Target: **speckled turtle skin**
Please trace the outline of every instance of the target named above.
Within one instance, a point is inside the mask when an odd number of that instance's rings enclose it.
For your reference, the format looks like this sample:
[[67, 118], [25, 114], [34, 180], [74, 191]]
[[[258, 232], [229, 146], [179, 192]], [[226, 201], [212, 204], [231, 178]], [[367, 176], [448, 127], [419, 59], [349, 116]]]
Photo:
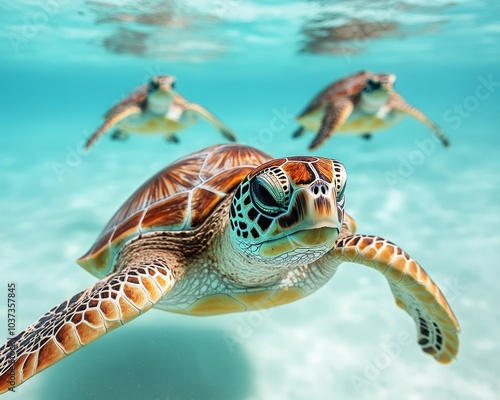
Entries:
[[226, 144], [207, 148], [175, 161], [143, 184], [122, 206], [110, 220], [88, 252], [77, 261], [81, 266], [100, 279], [96, 284], [58, 305], [0, 348], [0, 393], [11, 389], [10, 371], [14, 371], [16, 386], [75, 351], [153, 308], [184, 314], [204, 316], [266, 308], [289, 303], [311, 294], [328, 282], [341, 263], [354, 262], [374, 268], [385, 276], [398, 305], [415, 320], [418, 342], [422, 350], [442, 363], [450, 362], [459, 351], [458, 322], [443, 294], [419, 264], [398, 246], [380, 237], [356, 234], [356, 224], [344, 210], [347, 173], [339, 161], [321, 157], [297, 156], [276, 159], [254, 148], [235, 144]]
[[419, 110], [405, 101], [403, 97], [394, 90], [393, 86], [396, 79], [395, 74], [383, 73], [374, 73], [367, 71], [361, 71], [334, 82], [319, 93], [306, 107], [297, 118], [297, 122], [302, 126], [293, 133], [294, 138], [300, 137], [309, 129], [317, 134], [308, 148], [316, 149], [325, 143], [334, 133], [349, 134], [357, 134], [369, 139], [373, 132], [389, 128], [401, 122], [404, 116], [408, 115], [416, 119], [430, 128], [445, 147], [450, 147], [450, 141], [440, 128]]

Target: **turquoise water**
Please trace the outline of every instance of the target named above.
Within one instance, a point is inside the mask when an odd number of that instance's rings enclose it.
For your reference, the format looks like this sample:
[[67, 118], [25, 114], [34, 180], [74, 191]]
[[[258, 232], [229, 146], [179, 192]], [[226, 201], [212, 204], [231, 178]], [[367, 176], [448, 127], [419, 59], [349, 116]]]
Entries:
[[[168, 2], [60, 1], [26, 1], [0, 5], [1, 36], [0, 233], [0, 298], [7, 298], [7, 282], [17, 282], [18, 329], [23, 329], [54, 305], [95, 283], [95, 279], [76, 265], [75, 259], [85, 253], [116, 209], [147, 178], [174, 159], [223, 140], [219, 134], [203, 122], [180, 134], [181, 145], [168, 144], [158, 137], [133, 137], [123, 143], [104, 138], [88, 153], [81, 152], [84, 138], [101, 123], [101, 116], [113, 103], [155, 74], [175, 74], [178, 91], [189, 100], [206, 106], [238, 133], [241, 141], [278, 156], [306, 154], [312, 134], [295, 141], [289, 137], [296, 128], [293, 118], [318, 91], [335, 79], [362, 69], [397, 74], [396, 90], [440, 125], [449, 136], [453, 147], [447, 151], [434, 142], [428, 128], [410, 119], [365, 141], [357, 137], [335, 136], [314, 154], [336, 158], [345, 163], [349, 176], [345, 207], [357, 221], [359, 232], [379, 235], [394, 241], [416, 258], [445, 292], [462, 326], [460, 352], [457, 361], [443, 367], [421, 352], [416, 343], [399, 343], [402, 334], [416, 335], [412, 320], [395, 306], [386, 282], [378, 273], [358, 265], [344, 264], [329, 284], [307, 299], [271, 310], [206, 318], [185, 317], [154, 310], [30, 379], [9, 397], [21, 399], [337, 399], [498, 399], [500, 391], [499, 309], [500, 143], [500, 8], [496, 2], [364, 1], [205, 1]], [[6, 301], [0, 301], [0, 341], [7, 339]]]

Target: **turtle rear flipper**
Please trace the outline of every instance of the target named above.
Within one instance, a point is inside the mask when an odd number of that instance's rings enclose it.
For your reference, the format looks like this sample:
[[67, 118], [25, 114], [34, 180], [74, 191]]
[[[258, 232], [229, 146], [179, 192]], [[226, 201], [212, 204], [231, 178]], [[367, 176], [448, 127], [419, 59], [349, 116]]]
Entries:
[[458, 335], [460, 328], [457, 320], [442, 292], [418, 263], [405, 252], [393, 243], [379, 237], [363, 235], [350, 235], [339, 241], [333, 255], [344, 261], [359, 263], [373, 268], [384, 274], [389, 283], [397, 305], [408, 313], [416, 322], [418, 343], [424, 352], [431, 355], [440, 363], [450, 363], [458, 353], [459, 345]]
[[213, 126], [220, 131], [223, 136], [227, 139], [232, 142], [237, 142], [237, 135], [234, 133], [214, 115], [207, 110], [203, 107], [197, 104], [193, 103], [186, 104], [186, 110], [194, 113], [198, 115], [204, 119]]
[[305, 133], [305, 128], [303, 127], [299, 127], [292, 135], [293, 138], [297, 138], [301, 136]]
[[174, 285], [174, 279], [170, 268], [161, 260], [155, 259], [148, 263], [144, 262], [124, 269], [100, 281], [86, 290], [76, 295], [50, 310], [31, 326], [9, 341], [0, 348], [0, 393], [7, 392], [14, 382], [16, 387], [37, 373], [114, 329], [132, 320], [148, 310], [166, 295]]
[[180, 144], [180, 140], [179, 138], [175, 133], [168, 134], [170, 135], [165, 136], [165, 140], [170, 143]]
[[117, 129], [112, 133], [111, 138], [113, 140], [120, 141], [124, 141], [129, 138], [127, 133]]

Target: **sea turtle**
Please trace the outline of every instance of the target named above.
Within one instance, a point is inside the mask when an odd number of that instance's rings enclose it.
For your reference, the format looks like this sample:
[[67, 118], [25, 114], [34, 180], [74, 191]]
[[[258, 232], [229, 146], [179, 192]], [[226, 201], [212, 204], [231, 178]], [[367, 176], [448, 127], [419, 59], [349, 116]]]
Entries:
[[[78, 260], [80, 266], [102, 280], [55, 307], [0, 348], [0, 393], [9, 389], [9, 371], [14, 371], [16, 385], [108, 332], [139, 316], [151, 308], [192, 315], [211, 315], [260, 309], [288, 303], [310, 295], [326, 283], [342, 262], [354, 262], [374, 268], [386, 277], [398, 306], [406, 310], [416, 323], [418, 343], [424, 351], [442, 363], [449, 363], [459, 351], [459, 324], [443, 294], [420, 265], [396, 245], [380, 237], [356, 234], [354, 220], [344, 211], [346, 180], [345, 167], [337, 160], [308, 156], [296, 156], [276, 159], [254, 148], [236, 144], [224, 144], [207, 148], [176, 161], [155, 175], [139, 188], [114, 215], [90, 250]], [[10, 349], [15, 349], [13, 356], [9, 356]]]
[[334, 132], [356, 134], [360, 134], [368, 140], [371, 136], [372, 132], [390, 127], [400, 122], [405, 115], [410, 115], [431, 128], [446, 148], [450, 145], [449, 140], [439, 127], [429, 119], [420, 111], [406, 102], [392, 87], [397, 77], [392, 74], [378, 74], [365, 71], [361, 71], [333, 83], [317, 95], [297, 118], [300, 128], [294, 132], [293, 137], [300, 137], [307, 129], [318, 133], [309, 148], [314, 149], [323, 144]]
[[236, 135], [210, 112], [198, 104], [190, 103], [175, 91], [175, 78], [171, 76], [154, 76], [149, 82], [139, 87], [105, 114], [105, 122], [89, 137], [84, 148], [89, 149], [97, 139], [111, 129], [116, 128], [111, 138], [119, 140], [126, 138], [129, 133], [134, 133], [147, 135], [152, 134], [163, 134], [169, 142], [179, 143], [176, 133], [194, 124], [200, 118], [204, 119], [221, 132], [228, 141], [237, 141]]

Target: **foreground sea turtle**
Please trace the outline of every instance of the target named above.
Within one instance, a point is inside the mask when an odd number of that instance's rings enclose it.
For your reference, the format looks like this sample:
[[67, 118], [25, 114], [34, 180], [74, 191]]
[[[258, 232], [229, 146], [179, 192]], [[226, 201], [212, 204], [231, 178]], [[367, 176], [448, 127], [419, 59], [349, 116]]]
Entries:
[[458, 322], [441, 291], [418, 263], [396, 245], [380, 237], [355, 234], [355, 222], [344, 212], [346, 172], [340, 161], [308, 156], [275, 159], [256, 149], [242, 145], [227, 144], [210, 147], [180, 159], [153, 176], [130, 197], [108, 223], [91, 249], [77, 262], [101, 281], [58, 305], [0, 348], [0, 392], [8, 390], [11, 376], [16, 385], [112, 330], [139, 316], [153, 307], [168, 311], [193, 315], [210, 315], [259, 309], [292, 302], [313, 293], [327, 282], [342, 262], [356, 262], [376, 269], [386, 277], [398, 306], [406, 310], [416, 323], [418, 343], [424, 351], [442, 363], [450, 362], [459, 351]]
[[171, 76], [154, 76], [150, 82], [139, 87], [105, 114], [105, 121], [88, 139], [85, 148], [89, 149], [97, 139], [111, 129], [115, 128], [112, 139], [125, 139], [129, 133], [146, 134], [163, 134], [168, 141], [177, 143], [179, 140], [176, 133], [192, 125], [201, 118], [205, 120], [217, 129], [230, 141], [237, 141], [236, 135], [211, 113], [200, 105], [194, 103], [190, 103], [175, 91], [175, 78]]
[[396, 77], [392, 74], [377, 74], [366, 71], [361, 71], [333, 83], [317, 95], [297, 118], [297, 122], [302, 126], [293, 134], [295, 138], [299, 137], [307, 130], [311, 130], [317, 133], [309, 148], [314, 149], [319, 147], [335, 132], [343, 133], [360, 134], [367, 139], [371, 137], [372, 132], [390, 127], [400, 122], [405, 115], [410, 115], [431, 128], [446, 148], [450, 145], [449, 140], [439, 127], [429, 119], [420, 111], [406, 102], [393, 88]]

